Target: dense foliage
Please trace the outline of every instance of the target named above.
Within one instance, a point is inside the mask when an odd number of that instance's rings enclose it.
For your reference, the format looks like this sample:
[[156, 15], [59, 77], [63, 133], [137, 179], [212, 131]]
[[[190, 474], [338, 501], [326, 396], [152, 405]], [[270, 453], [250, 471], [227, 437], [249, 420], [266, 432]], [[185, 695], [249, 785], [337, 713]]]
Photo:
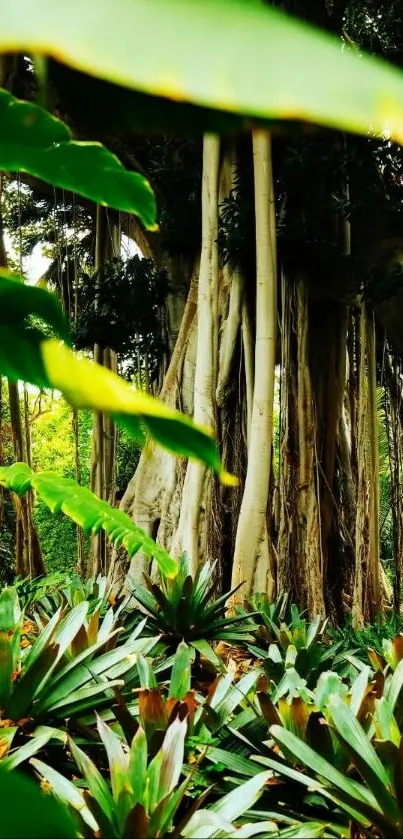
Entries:
[[[403, 527], [400, 513], [402, 473], [401, 336], [383, 308], [402, 293], [401, 168], [403, 73], [362, 53], [363, 48], [402, 64], [401, 3], [393, 2], [381, 13], [375, 3], [253, 3], [199, 0], [189, 15], [184, 0], [82, 2], [78, 21], [67, 6], [17, 0], [5, 7], [0, 36], [0, 117], [0, 280], [0, 838], [48, 835], [73, 839], [254, 839], [403, 837], [403, 620], [401, 614]], [[260, 481], [251, 479], [250, 462], [262, 459], [269, 465], [255, 532], [245, 531], [266, 565], [250, 565], [250, 597], [242, 598], [244, 579], [221, 591], [232, 560], [196, 562], [207, 517], [213, 520], [209, 557], [226, 545], [225, 525], [235, 510], [240, 520], [248, 488], [258, 495]], [[141, 463], [168, 456], [176, 474], [158, 474], [158, 501], [188, 488], [188, 509], [177, 506], [165, 530], [188, 518], [194, 557], [183, 552], [180, 539], [171, 552], [157, 531], [162, 521], [133, 516], [150, 488], [132, 477], [142, 448]], [[258, 293], [270, 278], [272, 319], [281, 318], [280, 342], [265, 324]], [[259, 212], [259, 138], [265, 140], [264, 176], [274, 161], [275, 181], [264, 181], [265, 225]], [[272, 8], [278, 5], [340, 36], [332, 41]], [[286, 563], [278, 579], [280, 529], [275, 495], [281, 496]], [[47, 266], [39, 279], [23, 268], [40, 247]], [[251, 128], [253, 136], [219, 143], [212, 133]], [[323, 610], [306, 594], [303, 568], [321, 591]], [[273, 379], [272, 409], [266, 416], [258, 385]], [[113, 557], [124, 556], [124, 580], [91, 571], [114, 569]], [[326, 335], [331, 300], [335, 300], [337, 334]], [[131, 134], [138, 127], [164, 131], [156, 140]], [[270, 369], [258, 369], [264, 345], [272, 345]], [[336, 340], [343, 334], [352, 346], [338, 362]], [[234, 165], [222, 190], [219, 157]], [[169, 331], [190, 286], [182, 325]], [[235, 423], [246, 446], [249, 461], [237, 453]], [[143, 245], [144, 253], [123, 252], [131, 236]], [[170, 136], [177, 127], [197, 136], [187, 142]], [[272, 436], [256, 447], [258, 421]], [[10, 56], [9, 48], [28, 50], [35, 60]], [[281, 134], [288, 119], [298, 120], [296, 133]], [[276, 600], [257, 588], [261, 586], [282, 592]], [[310, 614], [293, 603], [297, 589]], [[310, 134], [314, 120], [327, 130]], [[187, 354], [177, 354], [180, 332]], [[180, 375], [192, 386], [176, 389]], [[273, 118], [279, 135], [270, 144]], [[365, 607], [377, 620], [364, 623]], [[244, 393], [239, 382], [249, 364]], [[274, 264], [277, 239], [281, 270]], [[307, 537], [292, 544], [294, 531]], [[173, 376], [167, 366], [178, 355]], [[224, 436], [215, 441], [210, 425]]]

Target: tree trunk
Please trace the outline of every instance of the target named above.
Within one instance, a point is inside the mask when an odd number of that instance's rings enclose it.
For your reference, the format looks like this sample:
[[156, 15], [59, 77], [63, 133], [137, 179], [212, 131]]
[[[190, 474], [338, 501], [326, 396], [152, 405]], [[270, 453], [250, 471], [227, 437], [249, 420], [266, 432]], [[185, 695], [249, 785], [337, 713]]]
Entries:
[[369, 567], [371, 586], [371, 600], [369, 606], [371, 621], [375, 619], [381, 608], [382, 598], [382, 593], [380, 573], [380, 541], [379, 518], [379, 447], [376, 364], [375, 337], [375, 328], [374, 315], [365, 306], [365, 320], [368, 363], [368, 427], [369, 441], [368, 450], [369, 494]]
[[[15, 558], [16, 574], [23, 577], [29, 576], [34, 578], [46, 574], [46, 570], [43, 561], [38, 535], [33, 520], [33, 493], [31, 491], [20, 497], [13, 495], [13, 501], [16, 517], [16, 554]], [[15, 461], [26, 461], [26, 447], [24, 442], [18, 384], [9, 381], [8, 385], [9, 395], [10, 417]]]
[[[13, 494], [13, 502], [16, 518], [16, 550], [15, 563], [17, 575], [36, 577], [46, 573], [38, 536], [33, 520], [33, 493], [30, 491], [20, 498]], [[10, 418], [15, 460], [22, 461], [27, 459], [27, 450], [24, 442], [18, 384], [9, 380], [8, 386], [10, 413]], [[0, 209], [0, 266], [7, 268], [7, 259], [4, 240], [2, 215]], [[2, 197], [2, 176], [0, 176], [0, 205]]]
[[280, 591], [291, 591], [302, 608], [307, 608], [310, 614], [325, 614], [323, 563], [320, 521], [317, 417], [312, 383], [309, 350], [310, 325], [309, 320], [308, 288], [305, 278], [299, 276], [295, 283], [283, 283], [283, 315], [281, 409], [282, 414], [280, 443], [281, 463], [280, 497], [281, 501], [280, 523], [278, 544], [279, 586]]
[[[121, 502], [121, 508], [128, 512], [143, 529], [176, 555], [185, 549], [189, 551], [193, 569], [206, 559], [218, 560], [218, 572], [229, 586], [231, 575], [231, 563], [245, 471], [247, 422], [251, 406], [247, 407], [246, 390], [249, 398], [253, 385], [253, 338], [250, 313], [244, 294], [244, 282], [239, 266], [218, 266], [217, 237], [219, 204], [234, 187], [235, 177], [234, 147], [224, 149], [220, 171], [218, 138], [206, 136], [204, 152], [203, 193], [203, 244], [201, 258], [194, 266], [190, 280], [184, 275], [181, 284], [189, 288], [181, 324], [160, 395], [167, 403], [214, 427], [225, 467], [241, 476], [241, 486], [235, 490], [218, 486], [216, 481], [203, 466], [175, 458], [151, 442], [142, 453], [137, 470]], [[123, 550], [114, 555], [110, 577], [111, 586], [117, 591], [125, 582], [129, 564]], [[141, 579], [144, 569], [156, 575], [156, 570], [145, 555], [137, 554], [130, 563], [129, 586]]]
[[[81, 485], [82, 478], [81, 471], [81, 463], [79, 443], [79, 414], [77, 409], [73, 408], [72, 413], [72, 425], [74, 440], [75, 475], [77, 483]], [[83, 578], [85, 574], [84, 537], [83, 530], [78, 524], [76, 528], [77, 544], [77, 560], [76, 569], [78, 574]]]
[[255, 131], [253, 138], [256, 240], [256, 316], [255, 369], [247, 471], [236, 537], [232, 577], [232, 587], [241, 586], [234, 598], [240, 599], [257, 589], [274, 595], [276, 582], [271, 573], [269, 536], [267, 530], [267, 515], [272, 449], [274, 382], [276, 350], [277, 293], [276, 236], [275, 204], [271, 152], [271, 138], [267, 132]]
[[[219, 137], [207, 134], [204, 139], [202, 194], [202, 244], [198, 290], [198, 326], [196, 360], [194, 386], [194, 418], [196, 422], [215, 431], [217, 427], [214, 396], [217, 383], [218, 308], [218, 202], [220, 145]], [[173, 555], [177, 557], [186, 552], [189, 557], [191, 570], [194, 574], [207, 553], [209, 525], [208, 512], [211, 507], [212, 477], [205, 464], [189, 461], [184, 481], [181, 510], [178, 526], [171, 548]]]
[[[96, 412], [93, 419], [93, 443], [91, 463], [91, 489], [100, 498], [114, 505], [116, 486], [116, 426], [108, 415]], [[104, 207], [97, 206], [96, 231], [95, 266], [98, 273], [97, 282], [101, 282], [105, 263], [120, 252], [120, 241], [118, 242], [108, 221], [107, 212]], [[91, 560], [88, 564], [88, 575], [96, 577], [99, 573], [108, 574], [110, 560], [110, 547], [102, 531], [92, 537]], [[117, 368], [116, 353], [109, 348], [104, 348], [94, 345], [94, 361], [116, 372]]]

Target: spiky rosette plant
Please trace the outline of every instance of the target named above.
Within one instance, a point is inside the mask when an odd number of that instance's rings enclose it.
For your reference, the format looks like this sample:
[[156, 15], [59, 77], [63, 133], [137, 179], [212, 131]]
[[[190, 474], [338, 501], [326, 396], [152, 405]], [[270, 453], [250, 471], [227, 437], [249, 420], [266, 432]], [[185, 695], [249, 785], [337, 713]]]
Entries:
[[145, 586], [133, 582], [131, 590], [133, 596], [148, 616], [147, 632], [160, 634], [169, 647], [176, 647], [182, 640], [194, 647], [198, 653], [213, 661], [217, 666], [221, 663], [209, 645], [214, 642], [223, 641], [230, 643], [251, 641], [251, 622], [245, 615], [230, 616], [225, 614], [227, 601], [237, 589], [230, 591], [213, 600], [217, 585], [214, 579], [215, 563], [206, 563], [191, 576], [188, 557], [184, 553], [179, 562], [179, 571], [173, 580], [162, 575], [160, 584], [154, 583], [148, 575], [144, 574]]

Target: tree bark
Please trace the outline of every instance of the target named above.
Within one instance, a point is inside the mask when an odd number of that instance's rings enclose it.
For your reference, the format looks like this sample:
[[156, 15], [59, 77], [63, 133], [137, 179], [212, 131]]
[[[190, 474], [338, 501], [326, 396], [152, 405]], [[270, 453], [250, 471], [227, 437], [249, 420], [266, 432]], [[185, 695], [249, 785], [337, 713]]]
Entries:
[[[194, 387], [194, 418], [197, 423], [216, 431], [216, 422], [214, 396], [217, 383], [218, 319], [218, 205], [220, 146], [219, 137], [207, 134], [204, 139], [202, 191], [202, 244], [198, 290], [198, 327], [196, 361]], [[183, 497], [178, 527], [171, 548], [173, 555], [178, 557], [185, 552], [189, 556], [191, 569], [194, 574], [200, 564], [201, 558], [206, 556], [208, 541], [208, 519], [206, 514], [211, 505], [212, 475], [204, 464], [188, 461], [183, 490]]]
[[[91, 489], [100, 498], [114, 504], [115, 499], [116, 469], [116, 426], [110, 417], [105, 414], [96, 412], [93, 419], [93, 443], [91, 463]], [[104, 207], [98, 206], [96, 224], [95, 266], [97, 273], [97, 283], [102, 282], [103, 271], [107, 261], [120, 252], [120, 246], [108, 221], [107, 212]], [[99, 573], [108, 574], [110, 561], [110, 547], [102, 531], [92, 537], [91, 550], [91, 560], [88, 564], [88, 575], [96, 577]], [[116, 353], [109, 348], [103, 348], [96, 344], [94, 348], [94, 360], [101, 365], [116, 372], [117, 368]]]
[[270, 565], [267, 526], [267, 507], [268, 503], [272, 445], [274, 384], [276, 348], [277, 294], [276, 237], [275, 202], [272, 167], [271, 140], [269, 132], [255, 131], [253, 137], [256, 239], [256, 317], [255, 370], [247, 472], [236, 537], [232, 577], [232, 587], [242, 585], [234, 597], [238, 600], [254, 591], [256, 574], [259, 578], [259, 590], [275, 592], [275, 580], [269, 579]]

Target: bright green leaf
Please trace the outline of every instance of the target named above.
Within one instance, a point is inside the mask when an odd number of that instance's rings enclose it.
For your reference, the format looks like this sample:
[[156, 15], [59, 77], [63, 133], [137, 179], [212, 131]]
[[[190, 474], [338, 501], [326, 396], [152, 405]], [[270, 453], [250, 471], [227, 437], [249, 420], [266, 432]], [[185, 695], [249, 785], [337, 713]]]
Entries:
[[53, 473], [33, 473], [26, 464], [15, 463], [10, 467], [0, 467], [0, 484], [18, 494], [22, 494], [32, 487], [53, 513], [62, 511], [86, 530], [97, 532], [102, 529], [108, 534], [114, 544], [124, 546], [131, 557], [140, 549], [154, 557], [162, 572], [169, 577], [176, 576], [177, 564], [169, 555], [138, 527], [132, 521], [127, 514], [98, 499], [89, 489], [80, 486], [72, 479], [63, 478]]
[[66, 125], [35, 104], [21, 101], [0, 88], [0, 120], [2, 127], [0, 142], [0, 170], [14, 172], [25, 172], [53, 185], [76, 193], [90, 199], [96, 203], [138, 215], [146, 227], [152, 229], [156, 226], [156, 204], [154, 194], [147, 180], [140, 173], [127, 171], [116, 156], [99, 143], [73, 141], [70, 131]]
[[349, 49], [342, 51], [340, 42], [259, 3], [242, 3], [231, 0], [200, 0], [189, 5], [189, 0], [122, 0], [72, 0], [67, 4], [56, 4], [48, 0], [15, 0], [3, 4], [0, 51], [28, 51], [52, 56], [92, 75], [151, 94], [260, 118], [303, 119], [342, 129], [366, 133], [370, 128], [379, 133], [387, 131], [398, 141], [403, 141], [403, 77], [401, 72], [374, 58], [360, 55]]

